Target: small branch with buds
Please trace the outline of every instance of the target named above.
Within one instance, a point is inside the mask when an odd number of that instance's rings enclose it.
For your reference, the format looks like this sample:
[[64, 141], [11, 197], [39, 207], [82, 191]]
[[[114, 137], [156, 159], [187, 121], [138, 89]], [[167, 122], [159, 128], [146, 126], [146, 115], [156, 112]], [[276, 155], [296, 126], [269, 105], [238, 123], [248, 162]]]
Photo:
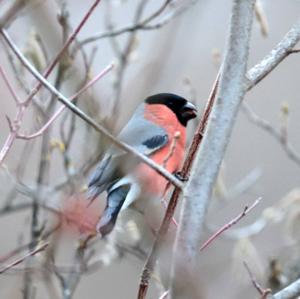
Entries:
[[258, 205], [261, 199], [262, 198], [258, 198], [249, 208], [249, 206], [245, 206], [244, 210], [237, 216], [223, 226], [218, 230], [206, 241], [204, 243], [200, 248], [200, 251], [203, 251], [205, 249], [216, 239], [225, 231], [229, 229], [236, 224], [250, 212]]
[[[43, 85], [39, 80], [30, 93], [26, 100], [20, 104], [15, 118], [16, 122], [16, 125], [13, 131], [9, 134], [1, 151], [0, 152], [0, 165], [1, 165], [11, 147], [15, 140], [22, 121], [25, 113], [26, 108], [28, 107], [34, 97]], [[88, 19], [101, 0], [96, 0], [91, 6], [79, 24], [73, 32], [66, 41], [62, 48], [56, 55], [52, 62], [49, 66], [45, 72], [43, 77], [47, 78], [50, 74], [65, 52], [78, 34], [81, 30]], [[2, 36], [8, 43], [7, 38], [9, 38], [7, 31], [3, 28], [3, 24], [0, 24], [0, 32]], [[18, 2], [23, 2], [22, 0]], [[23, 54], [19, 51], [21, 55]], [[17, 102], [20, 103], [20, 101]]]
[[[29, 135], [25, 135], [20, 133], [17, 134], [17, 138], [21, 139], [28, 140], [41, 136], [53, 123], [62, 113], [65, 109], [67, 107], [63, 104], [53, 115], [43, 126], [43, 127], [36, 132]], [[86, 91], [86, 90], [92, 86], [100, 79], [104, 76], [113, 68], [113, 64], [110, 64], [96, 76], [84, 86], [81, 89], [68, 99], [71, 102], [76, 99]]]
[[[287, 134], [287, 128], [285, 124], [282, 126], [281, 130], [276, 130], [269, 122], [262, 118], [257, 115], [249, 106], [244, 103], [243, 102], [242, 109], [242, 110], [245, 114], [250, 122], [267, 132], [279, 143], [289, 158], [299, 166], [300, 166], [300, 155], [295, 149], [291, 143], [289, 142]], [[288, 114], [288, 108], [284, 108], [286, 109], [286, 111], [282, 113], [287, 114]]]

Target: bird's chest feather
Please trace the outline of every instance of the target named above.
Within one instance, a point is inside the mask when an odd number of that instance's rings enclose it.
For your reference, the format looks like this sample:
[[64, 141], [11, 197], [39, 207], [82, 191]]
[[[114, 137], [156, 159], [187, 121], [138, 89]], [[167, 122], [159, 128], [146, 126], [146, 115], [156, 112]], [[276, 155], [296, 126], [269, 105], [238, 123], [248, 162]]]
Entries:
[[[184, 156], [186, 137], [185, 127], [179, 123], [175, 114], [166, 107], [162, 105], [152, 105], [151, 109], [148, 109], [147, 113], [145, 113], [145, 118], [164, 128], [168, 135], [168, 143], [160, 149], [153, 153], [150, 158], [165, 168], [171, 173], [178, 171], [181, 167]], [[168, 183], [166, 179], [150, 167], [143, 163], [136, 168], [135, 174], [139, 180], [143, 189], [145, 189], [151, 193], [158, 195], [162, 195], [164, 192]]]

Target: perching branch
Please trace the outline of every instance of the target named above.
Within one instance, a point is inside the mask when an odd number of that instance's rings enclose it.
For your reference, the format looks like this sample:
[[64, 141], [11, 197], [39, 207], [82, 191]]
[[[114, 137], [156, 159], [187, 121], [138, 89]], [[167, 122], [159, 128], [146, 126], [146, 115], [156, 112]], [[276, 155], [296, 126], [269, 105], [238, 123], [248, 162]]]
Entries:
[[60, 92], [43, 77], [32, 65], [21, 52], [15, 44], [9, 35], [6, 30], [2, 29], [1, 32], [3, 37], [11, 49], [15, 54], [27, 70], [43, 85], [61, 102], [77, 115], [81, 118], [97, 131], [101, 133], [107, 137], [107, 139], [125, 151], [131, 154], [135, 157], [139, 159], [152, 168], [167, 179], [174, 185], [177, 187], [182, 188], [183, 185], [182, 182], [151, 159], [137, 151], [132, 147], [120, 141], [113, 136], [110, 132], [100, 125], [70, 101]]
[[[300, 27], [297, 22], [275, 48], [260, 62], [248, 71], [246, 76], [249, 80], [247, 86], [248, 90], [252, 89], [257, 84], [279, 65], [282, 60], [292, 53], [294, 53], [292, 49], [300, 39]], [[176, 188], [175, 189], [170, 200], [162, 223], [158, 232], [157, 236], [144, 267], [139, 288], [140, 296], [139, 298], [145, 298], [149, 282], [150, 276], [153, 271], [154, 265], [158, 255], [160, 245], [165, 235], [172, 220], [173, 215], [176, 208], [178, 199], [180, 194], [180, 190]], [[203, 116], [193, 139], [192, 145], [187, 156], [182, 172], [184, 177], [187, 175], [194, 160], [194, 157], [198, 149], [203, 136], [206, 123], [209, 116], [210, 110], [212, 106], [217, 85], [217, 80], [216, 80]], [[260, 230], [260, 224], [252, 228], [254, 230]]]
[[171, 283], [171, 297], [175, 299], [180, 298], [197, 298], [197, 291], [195, 288], [194, 281], [197, 265], [197, 259], [201, 242], [201, 234], [203, 227], [206, 212], [213, 188], [228, 142], [236, 117], [241, 102], [246, 92], [246, 89], [244, 84], [249, 50], [249, 43], [253, 18], [254, 0], [239, 1], [235, 0], [233, 6], [229, 38], [220, 80], [218, 95], [209, 120], [201, 148], [197, 153], [190, 178], [183, 192], [183, 205], [178, 232], [176, 238], [175, 251]]
[[[147, 290], [148, 292], [149, 281], [152, 273], [163, 241], [173, 217], [177, 204], [181, 191], [179, 188], [175, 188], [170, 199], [162, 222], [159, 229], [155, 240], [148, 256], [142, 272], [138, 293], [138, 299], [142, 299], [146, 298]], [[218, 85], [219, 73], [214, 83], [206, 105], [205, 109], [198, 126], [194, 135], [193, 140], [181, 171], [181, 177], [187, 177], [195, 157], [197, 151], [200, 145], [203, 138], [206, 126], [215, 98]]]

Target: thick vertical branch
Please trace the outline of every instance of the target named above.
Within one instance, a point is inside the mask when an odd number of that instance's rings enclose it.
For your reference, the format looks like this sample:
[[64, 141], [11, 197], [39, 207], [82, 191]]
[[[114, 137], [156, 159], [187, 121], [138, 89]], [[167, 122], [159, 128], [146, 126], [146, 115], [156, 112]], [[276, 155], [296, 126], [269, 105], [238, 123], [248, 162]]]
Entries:
[[[293, 26], [287, 33], [274, 49], [271, 50], [269, 54], [247, 72], [247, 90], [251, 89], [270, 73], [274, 69], [279, 65], [281, 61], [287, 57], [291, 52], [300, 39], [300, 20], [293, 25]], [[174, 213], [181, 190], [177, 188], [175, 188], [170, 200], [162, 223], [159, 229], [156, 240], [153, 245], [144, 267], [139, 287], [139, 293], [138, 298], [145, 298], [147, 291], [150, 277], [154, 267], [159, 251], [161, 243], [167, 231]], [[204, 131], [214, 100], [217, 88], [218, 76], [208, 100], [207, 106], [196, 131], [194, 138], [182, 170], [182, 176], [186, 177], [189, 172], [203, 137]]]
[[171, 286], [171, 296], [173, 299], [182, 298], [198, 298], [195, 280], [197, 260], [201, 243], [201, 233], [208, 204], [213, 188], [229, 139], [236, 117], [241, 102], [246, 92], [245, 84], [245, 78], [249, 49], [250, 36], [253, 18], [253, 12], [255, 0], [247, 0], [243, 1], [235, 0], [233, 7], [228, 44], [223, 67], [220, 79], [220, 88], [209, 120], [206, 134], [203, 140], [202, 146], [196, 156], [190, 179], [184, 189], [184, 199], [179, 228], [176, 240]]

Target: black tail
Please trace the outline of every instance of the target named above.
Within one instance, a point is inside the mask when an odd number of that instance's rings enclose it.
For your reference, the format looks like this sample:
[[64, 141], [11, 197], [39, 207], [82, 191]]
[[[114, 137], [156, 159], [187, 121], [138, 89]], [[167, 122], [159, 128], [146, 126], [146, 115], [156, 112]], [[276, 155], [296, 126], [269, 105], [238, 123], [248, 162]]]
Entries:
[[104, 236], [111, 232], [114, 227], [117, 217], [119, 213], [124, 202], [130, 187], [128, 185], [126, 186], [122, 186], [108, 193], [106, 207], [100, 220], [97, 225], [97, 231], [101, 233], [102, 236]]

